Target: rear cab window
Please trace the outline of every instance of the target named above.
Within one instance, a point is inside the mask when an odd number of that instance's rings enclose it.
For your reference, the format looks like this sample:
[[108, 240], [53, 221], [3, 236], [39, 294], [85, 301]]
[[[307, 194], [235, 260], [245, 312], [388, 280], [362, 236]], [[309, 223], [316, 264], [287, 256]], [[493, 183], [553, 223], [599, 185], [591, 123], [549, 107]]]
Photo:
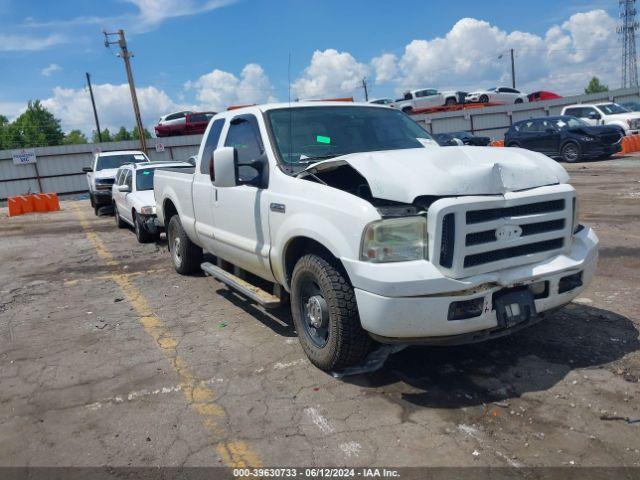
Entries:
[[222, 131], [226, 120], [222, 118], [214, 121], [210, 128], [203, 151], [200, 167], [200, 173], [209, 175], [209, 167], [213, 151], [217, 148]]

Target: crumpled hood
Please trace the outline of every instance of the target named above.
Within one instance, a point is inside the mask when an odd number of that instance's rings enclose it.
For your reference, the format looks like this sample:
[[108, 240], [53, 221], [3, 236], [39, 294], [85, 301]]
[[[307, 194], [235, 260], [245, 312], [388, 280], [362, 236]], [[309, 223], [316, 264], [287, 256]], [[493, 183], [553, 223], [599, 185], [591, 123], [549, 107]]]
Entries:
[[584, 134], [596, 136], [604, 134], [608, 134], [621, 133], [621, 129], [617, 126], [611, 126], [604, 125], [600, 126], [584, 126], [569, 128], [568, 131], [572, 133], [580, 134]]
[[438, 196], [487, 195], [528, 189], [552, 184], [567, 183], [569, 178], [567, 172], [553, 160], [539, 153], [517, 148], [501, 148], [462, 146], [461, 147], [425, 148], [355, 153], [320, 162], [309, 167], [301, 174], [319, 172], [343, 164], [349, 164], [366, 179], [375, 198], [412, 203], [416, 197], [425, 195]]

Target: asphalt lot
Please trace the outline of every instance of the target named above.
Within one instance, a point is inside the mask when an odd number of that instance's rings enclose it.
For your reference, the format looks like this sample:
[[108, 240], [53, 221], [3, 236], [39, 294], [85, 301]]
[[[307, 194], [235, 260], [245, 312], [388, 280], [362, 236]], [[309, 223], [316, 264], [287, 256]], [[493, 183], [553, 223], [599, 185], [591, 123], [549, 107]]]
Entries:
[[311, 366], [304, 357], [286, 309], [266, 314], [206, 276], [181, 277], [173, 271], [165, 244], [138, 245], [131, 230], [117, 230], [112, 216], [95, 217], [87, 201], [64, 201], [61, 212], [7, 218], [5, 208], [0, 225], [0, 466], [143, 466], [158, 465], [291, 466], [330, 465], [353, 466], [503, 466], [640, 465], [640, 425], [609, 417], [640, 419], [640, 158], [627, 158], [567, 166], [582, 199], [581, 220], [594, 226], [601, 240], [599, 273], [584, 295], [546, 321], [510, 337], [468, 347], [410, 348], [391, 356], [384, 368], [372, 374], [335, 379]]

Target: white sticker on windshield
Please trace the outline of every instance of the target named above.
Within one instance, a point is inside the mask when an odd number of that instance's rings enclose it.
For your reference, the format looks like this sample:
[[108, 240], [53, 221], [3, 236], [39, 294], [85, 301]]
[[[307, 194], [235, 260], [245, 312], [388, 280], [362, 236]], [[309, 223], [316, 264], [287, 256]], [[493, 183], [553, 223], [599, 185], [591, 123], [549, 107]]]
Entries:
[[561, 128], [562, 128], [568, 124], [562, 120], [559, 120], [557, 123], [557, 125]]
[[139, 160], [145, 160], [145, 156], [140, 154], [136, 154], [135, 156], [134, 154], [134, 159]]
[[438, 144], [434, 141], [430, 139], [424, 138], [416, 138], [416, 140], [426, 147], [431, 147], [436, 145]]

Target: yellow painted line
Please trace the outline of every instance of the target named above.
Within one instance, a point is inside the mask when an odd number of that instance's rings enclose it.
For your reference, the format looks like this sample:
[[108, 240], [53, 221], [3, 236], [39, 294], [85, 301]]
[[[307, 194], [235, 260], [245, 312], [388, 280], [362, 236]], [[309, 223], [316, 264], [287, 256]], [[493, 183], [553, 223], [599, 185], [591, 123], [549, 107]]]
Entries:
[[[129, 279], [129, 274], [114, 274], [109, 276], [119, 287], [123, 295], [136, 312], [139, 321], [145, 330], [158, 345], [169, 361], [179, 380], [180, 389], [185, 396], [190, 406], [200, 415], [203, 425], [216, 437], [225, 436], [226, 433], [223, 426], [226, 414], [223, 408], [215, 402], [217, 396], [216, 392], [205, 383], [198, 381], [183, 357], [178, 354], [176, 348], [178, 343], [161, 319], [157, 316], [144, 296]], [[233, 440], [218, 443], [215, 448], [216, 452], [228, 467], [235, 468], [259, 467], [263, 464], [257, 454], [253, 452], [246, 442]], [[107, 265], [114, 266], [119, 265], [118, 261], [113, 257], [98, 234], [92, 231], [85, 212], [74, 202], [71, 207], [78, 218], [87, 238], [94, 248], [97, 254]]]
[[[82, 278], [76, 279], [64, 280], [63, 285], [66, 286], [71, 286], [75, 285], [79, 283], [90, 282], [104, 280], [113, 280], [114, 274], [106, 274], [104, 275], [99, 275], [88, 278]], [[168, 269], [160, 268], [158, 269], [150, 269], [143, 271], [141, 271], [126, 273], [126, 276], [130, 278], [133, 277], [151, 274], [164, 272]]]

